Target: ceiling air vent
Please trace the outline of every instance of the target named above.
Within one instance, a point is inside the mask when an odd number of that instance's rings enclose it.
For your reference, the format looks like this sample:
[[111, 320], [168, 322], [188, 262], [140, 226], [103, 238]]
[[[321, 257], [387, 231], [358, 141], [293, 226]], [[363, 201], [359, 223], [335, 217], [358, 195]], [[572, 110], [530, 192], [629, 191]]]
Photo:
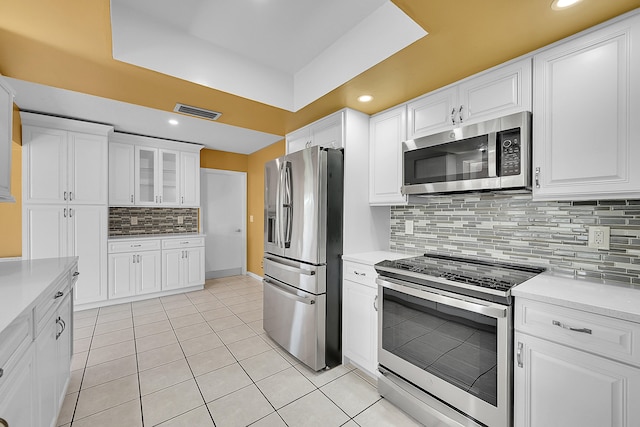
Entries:
[[183, 104], [177, 103], [173, 111], [180, 113], [197, 117], [209, 120], [216, 120], [223, 114], [221, 113], [217, 112], [187, 105]]

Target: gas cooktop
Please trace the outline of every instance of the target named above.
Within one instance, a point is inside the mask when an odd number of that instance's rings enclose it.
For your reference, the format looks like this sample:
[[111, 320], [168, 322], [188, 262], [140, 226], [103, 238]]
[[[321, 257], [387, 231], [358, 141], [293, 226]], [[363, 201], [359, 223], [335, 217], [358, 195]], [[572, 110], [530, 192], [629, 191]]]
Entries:
[[493, 300], [494, 298], [483, 296], [486, 294], [501, 297], [500, 300], [510, 297], [510, 289], [544, 271], [544, 268], [525, 266], [500, 262], [495, 262], [436, 254], [425, 254], [420, 256], [395, 260], [396, 261], [386, 260], [375, 265], [377, 272], [382, 276], [395, 278], [415, 283], [434, 287], [467, 295]]

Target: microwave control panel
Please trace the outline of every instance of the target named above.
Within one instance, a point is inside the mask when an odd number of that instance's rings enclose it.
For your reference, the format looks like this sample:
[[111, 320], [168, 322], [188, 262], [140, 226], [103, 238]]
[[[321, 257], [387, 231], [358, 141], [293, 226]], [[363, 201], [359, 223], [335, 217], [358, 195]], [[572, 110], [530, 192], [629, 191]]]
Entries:
[[498, 146], [501, 147], [500, 154], [500, 176], [506, 176], [519, 175], [521, 172], [521, 152], [520, 129], [513, 129], [507, 131], [499, 132], [497, 136], [498, 140]]

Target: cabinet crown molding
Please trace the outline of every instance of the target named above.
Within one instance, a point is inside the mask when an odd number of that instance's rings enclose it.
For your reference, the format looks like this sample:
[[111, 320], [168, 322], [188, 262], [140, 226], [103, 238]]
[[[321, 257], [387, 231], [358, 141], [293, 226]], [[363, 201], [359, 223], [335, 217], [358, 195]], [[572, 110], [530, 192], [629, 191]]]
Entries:
[[106, 136], [114, 130], [113, 126], [105, 124], [85, 121], [74, 119], [48, 115], [36, 113], [21, 111], [20, 114], [22, 125], [37, 126], [68, 131], [82, 132]]
[[199, 144], [165, 139], [140, 135], [129, 134], [115, 131], [109, 137], [109, 143], [114, 142], [133, 145], [138, 145], [157, 148], [161, 148], [186, 152], [198, 152], [204, 148], [204, 146]]

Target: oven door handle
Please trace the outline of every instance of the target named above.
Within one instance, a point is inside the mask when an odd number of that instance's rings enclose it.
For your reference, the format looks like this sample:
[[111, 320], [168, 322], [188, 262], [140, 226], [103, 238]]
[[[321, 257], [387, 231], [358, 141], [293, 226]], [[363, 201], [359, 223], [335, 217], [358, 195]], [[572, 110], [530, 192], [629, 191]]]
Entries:
[[455, 298], [424, 290], [418, 289], [409, 286], [393, 283], [379, 278], [375, 281], [383, 287], [413, 296], [419, 298], [481, 314], [496, 318], [503, 318], [507, 316], [507, 309], [502, 306], [488, 302], [486, 305], [461, 299]]

